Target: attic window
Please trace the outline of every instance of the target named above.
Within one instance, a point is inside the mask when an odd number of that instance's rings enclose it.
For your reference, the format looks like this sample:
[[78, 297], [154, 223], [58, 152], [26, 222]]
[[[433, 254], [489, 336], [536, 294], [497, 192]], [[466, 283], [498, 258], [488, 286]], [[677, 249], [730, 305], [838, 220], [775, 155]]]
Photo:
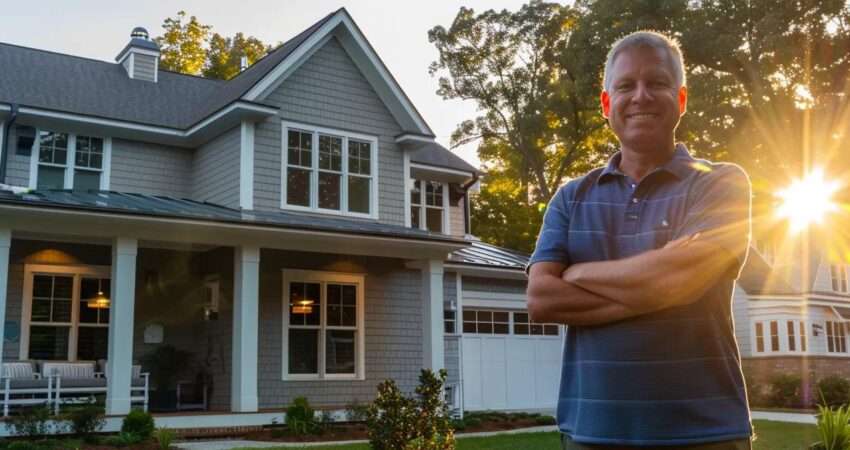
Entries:
[[34, 134], [37, 138], [32, 146], [33, 150], [30, 160], [30, 188], [41, 190], [49, 189], [98, 190], [107, 190], [109, 186], [109, 163], [111, 151], [111, 139], [42, 130], [37, 130]]

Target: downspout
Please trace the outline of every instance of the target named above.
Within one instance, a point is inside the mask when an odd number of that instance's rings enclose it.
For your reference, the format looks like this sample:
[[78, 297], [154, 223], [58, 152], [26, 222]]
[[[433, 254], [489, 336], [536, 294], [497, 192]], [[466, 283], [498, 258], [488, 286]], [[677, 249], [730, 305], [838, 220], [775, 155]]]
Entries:
[[464, 202], [464, 223], [465, 235], [470, 235], [471, 233], [470, 203], [468, 190], [477, 182], [479, 178], [477, 173], [474, 173], [471, 181], [467, 183], [462, 186]]
[[7, 163], [8, 157], [8, 148], [9, 134], [11, 127], [17, 118], [19, 108], [18, 104], [11, 104], [11, 114], [8, 120], [4, 123], [3, 136], [3, 141], [0, 147], [0, 173], [0, 184], [5, 184], [6, 182]]

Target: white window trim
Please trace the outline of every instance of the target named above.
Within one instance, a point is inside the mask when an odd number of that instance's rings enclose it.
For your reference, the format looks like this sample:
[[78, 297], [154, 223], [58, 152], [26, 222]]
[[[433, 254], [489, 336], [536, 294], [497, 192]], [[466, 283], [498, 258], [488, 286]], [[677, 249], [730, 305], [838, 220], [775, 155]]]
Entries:
[[[72, 133], [56, 132], [68, 135], [68, 146], [66, 156], [66, 165], [39, 163], [40, 146], [39, 137], [40, 132], [55, 132], [51, 130], [35, 128], [35, 136], [30, 157], [29, 189], [37, 190], [38, 182], [38, 167], [41, 165], [45, 166], [60, 167], [65, 168], [64, 184], [63, 189], [72, 189], [73, 187], [75, 170], [97, 171], [99, 170], [86, 167], [75, 167], [76, 139], [78, 134]], [[103, 139], [103, 147], [102, 168], [98, 171], [101, 172], [99, 190], [109, 190], [111, 166], [112, 138], [90, 135], [85, 136]]]
[[[848, 281], [847, 266], [844, 264], [830, 264], [830, 281], [833, 292], [842, 293], [848, 293]], [[844, 288], [842, 291], [842, 284]]]
[[[850, 356], [850, 345], [848, 345], [848, 336], [849, 334], [845, 322], [841, 320], [832, 320], [826, 319], [823, 324], [823, 333], [826, 341], [824, 353], [828, 355], [837, 356]], [[845, 352], [839, 352], [834, 345], [835, 351], [829, 351], [829, 344], [835, 335], [835, 327], [836, 325], [842, 328]], [[833, 337], [830, 336], [827, 330], [827, 322], [833, 322]]]
[[[306, 380], [365, 380], [365, 275], [359, 274], [305, 270], [291, 269], [282, 269], [282, 354], [282, 377], [283, 381]], [[289, 285], [293, 282], [334, 283], [355, 284], [357, 288], [357, 299], [355, 372], [354, 374], [325, 374], [325, 333], [327, 329], [327, 302], [325, 298], [320, 302], [322, 310], [320, 317], [318, 351], [318, 374], [290, 374], [288, 357], [289, 305]], [[322, 297], [326, 297], [323, 291]]]
[[[281, 146], [281, 192], [280, 205], [281, 209], [365, 218], [377, 220], [379, 216], [378, 211], [378, 190], [379, 186], [378, 159], [379, 153], [378, 138], [375, 136], [287, 121], [282, 121]], [[310, 170], [310, 206], [288, 205], [287, 199], [288, 136], [289, 130], [312, 133], [311, 167], [302, 167]], [[341, 137], [343, 141], [342, 146], [342, 177], [340, 183], [340, 210], [323, 209], [318, 207], [318, 188], [319, 134]], [[370, 142], [370, 213], [366, 214], [348, 211], [348, 145], [349, 139]]]
[[[408, 226], [412, 228], [412, 216], [410, 211], [412, 207], [416, 206], [419, 210], [419, 229], [427, 232], [427, 209], [441, 209], [442, 215], [442, 229], [441, 234], [451, 234], [449, 212], [449, 183], [433, 180], [429, 180], [410, 178], [411, 182], [410, 186], [406, 191], [407, 205], [408, 203], [406, 220]], [[426, 191], [425, 183], [431, 183], [433, 182], [439, 183], [442, 187], [443, 206], [441, 208], [425, 205]], [[411, 191], [417, 181], [420, 183], [420, 200], [418, 205], [413, 205], [409, 200]]]
[[[92, 265], [80, 266], [70, 266], [26, 264], [24, 270], [23, 302], [21, 316], [21, 330], [19, 348], [19, 359], [24, 360], [29, 358], [29, 348], [30, 330], [32, 325], [31, 321], [33, 277], [37, 274], [73, 276], [74, 280], [72, 295], [72, 313], [71, 322], [67, 325], [70, 327], [69, 338], [68, 361], [77, 361], [77, 330], [81, 325], [79, 321], [80, 283], [83, 276], [92, 276], [100, 278], [111, 278], [111, 268], [107, 266], [96, 266]], [[105, 328], [102, 324], [97, 326]]]
[[[458, 309], [456, 317], [456, 325], [457, 335], [464, 335], [468, 337], [507, 338], [514, 338], [534, 340], [546, 340], [559, 339], [563, 338], [565, 330], [565, 326], [554, 323], [543, 323], [531, 322], [530, 317], [528, 325], [556, 325], [558, 330], [558, 335], [549, 335], [543, 334], [539, 335], [525, 334], [516, 334], [514, 328], [515, 323], [514, 318], [514, 313], [519, 313], [528, 314], [527, 309], [522, 309], [484, 305], [472, 305], [466, 304], [462, 309]], [[463, 331], [463, 314], [464, 310], [488, 311], [493, 312], [508, 312], [508, 334], [467, 333]]]

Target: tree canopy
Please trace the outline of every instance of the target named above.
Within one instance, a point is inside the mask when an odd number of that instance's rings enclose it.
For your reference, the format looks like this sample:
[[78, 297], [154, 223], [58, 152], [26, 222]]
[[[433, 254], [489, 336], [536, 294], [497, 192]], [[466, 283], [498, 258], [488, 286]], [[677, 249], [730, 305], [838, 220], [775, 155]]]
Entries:
[[597, 104], [606, 53], [615, 40], [635, 30], [653, 29], [678, 38], [684, 51], [688, 77], [689, 105], [676, 136], [698, 156], [739, 163], [751, 173], [758, 203], [770, 203], [776, 185], [816, 161], [837, 173], [850, 168], [838, 150], [848, 128], [847, 75], [850, 65], [850, 6], [843, 0], [785, 2], [781, 0], [634, 0], [579, 0], [571, 6], [533, 0], [516, 11], [483, 11], [461, 8], [450, 27], [435, 26], [428, 34], [440, 54], [430, 71], [439, 77], [438, 96], [475, 102], [480, 114], [460, 124], [451, 138], [454, 146], [475, 141], [486, 174], [473, 215], [473, 232], [489, 242], [528, 251], [532, 248], [543, 209], [560, 184], [602, 163], [616, 148], [616, 141], [603, 121]]
[[242, 56], [246, 57], [249, 66], [272, 50], [272, 46], [265, 44], [256, 37], [246, 36], [240, 32], [231, 37], [225, 37], [212, 31], [212, 26], [200, 23], [195, 16], [189, 16], [183, 11], [179, 11], [175, 17], [166, 18], [163, 23], [163, 34], [154, 39], [161, 47], [160, 67], [166, 70], [193, 75], [201, 75], [208, 78], [229, 79], [240, 73]]

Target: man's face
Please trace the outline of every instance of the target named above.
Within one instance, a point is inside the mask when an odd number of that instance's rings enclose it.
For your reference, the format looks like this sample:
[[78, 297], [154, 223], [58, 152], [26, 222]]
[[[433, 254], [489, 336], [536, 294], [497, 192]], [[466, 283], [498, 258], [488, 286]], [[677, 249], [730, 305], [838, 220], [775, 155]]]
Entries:
[[678, 87], [675, 79], [672, 62], [664, 50], [641, 46], [627, 49], [618, 54], [611, 69], [610, 91], [604, 91], [601, 96], [603, 113], [623, 146], [635, 150], [645, 149], [650, 150], [669, 145], [673, 140], [674, 132], [681, 116], [686, 111], [687, 91], [685, 87]]

